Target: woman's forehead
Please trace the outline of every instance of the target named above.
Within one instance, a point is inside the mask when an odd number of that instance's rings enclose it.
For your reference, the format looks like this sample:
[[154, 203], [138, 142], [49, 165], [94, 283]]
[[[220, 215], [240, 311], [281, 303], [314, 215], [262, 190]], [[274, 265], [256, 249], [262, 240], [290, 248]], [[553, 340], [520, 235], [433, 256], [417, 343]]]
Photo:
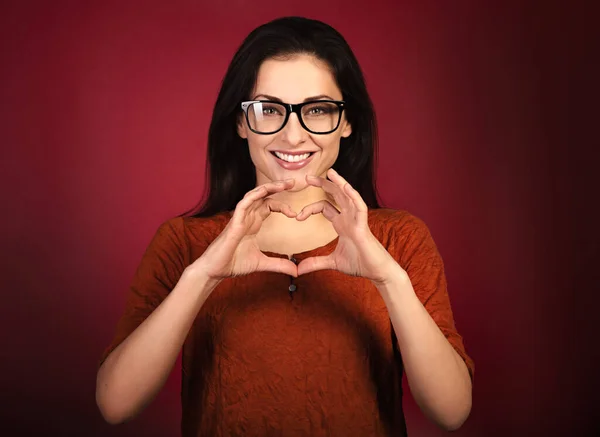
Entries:
[[312, 56], [306, 55], [299, 55], [282, 59], [269, 59], [263, 62], [259, 70], [253, 96], [262, 95], [267, 95], [276, 97], [287, 103], [295, 103], [300, 102], [310, 96], [327, 95], [334, 99], [341, 99], [342, 96], [329, 66], [324, 62]]

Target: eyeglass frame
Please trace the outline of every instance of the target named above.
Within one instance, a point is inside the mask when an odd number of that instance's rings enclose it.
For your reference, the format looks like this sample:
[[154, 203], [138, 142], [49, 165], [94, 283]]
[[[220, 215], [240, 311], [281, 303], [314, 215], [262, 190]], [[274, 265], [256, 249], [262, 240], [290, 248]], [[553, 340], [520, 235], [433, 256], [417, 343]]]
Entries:
[[[254, 133], [262, 135], [271, 135], [280, 132], [287, 124], [291, 113], [296, 113], [301, 126], [307, 131], [312, 134], [319, 135], [325, 135], [333, 133], [338, 129], [341, 122], [342, 114], [345, 108], [345, 101], [333, 100], [314, 100], [296, 104], [284, 103], [284, 102], [268, 100], [252, 100], [242, 102], [241, 105], [242, 111], [244, 112], [248, 127]], [[278, 104], [284, 106], [286, 110], [286, 115], [281, 127], [277, 130], [270, 132], [263, 132], [257, 131], [251, 127], [248, 115], [248, 108], [255, 103], [265, 103]], [[301, 112], [302, 107], [317, 103], [335, 103], [339, 110], [338, 122], [332, 130], [325, 132], [315, 132], [309, 129], [304, 122]]]

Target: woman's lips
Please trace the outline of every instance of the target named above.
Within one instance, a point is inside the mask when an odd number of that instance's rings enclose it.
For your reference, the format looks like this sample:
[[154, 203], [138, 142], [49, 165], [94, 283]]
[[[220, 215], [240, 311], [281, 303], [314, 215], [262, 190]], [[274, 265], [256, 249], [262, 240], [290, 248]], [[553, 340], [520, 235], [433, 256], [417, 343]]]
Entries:
[[302, 168], [308, 164], [311, 160], [315, 153], [313, 151], [309, 156], [309, 157], [301, 161], [294, 162], [290, 162], [283, 160], [279, 158], [273, 153], [271, 153], [273, 157], [279, 165], [283, 168], [287, 170], [296, 170]]

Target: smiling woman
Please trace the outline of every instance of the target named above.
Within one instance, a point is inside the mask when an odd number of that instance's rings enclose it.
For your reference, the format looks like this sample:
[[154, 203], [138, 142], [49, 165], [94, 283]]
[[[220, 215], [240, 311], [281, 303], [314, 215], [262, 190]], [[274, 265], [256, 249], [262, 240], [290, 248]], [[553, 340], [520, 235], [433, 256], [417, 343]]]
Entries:
[[208, 141], [208, 193], [200, 208], [163, 223], [147, 249], [132, 284], [127, 305], [113, 341], [102, 358], [97, 379], [96, 400], [103, 415], [111, 424], [126, 421], [143, 409], [162, 387], [183, 348], [182, 436], [274, 435], [297, 436], [399, 436], [407, 434], [402, 407], [402, 378], [405, 373], [413, 396], [425, 414], [445, 429], [458, 429], [470, 413], [473, 364], [455, 327], [446, 286], [443, 263], [425, 223], [408, 213], [379, 207], [373, 176], [376, 139], [375, 117], [359, 65], [341, 34], [322, 22], [295, 17], [279, 19], [259, 27], [248, 36], [231, 61], [215, 106]]

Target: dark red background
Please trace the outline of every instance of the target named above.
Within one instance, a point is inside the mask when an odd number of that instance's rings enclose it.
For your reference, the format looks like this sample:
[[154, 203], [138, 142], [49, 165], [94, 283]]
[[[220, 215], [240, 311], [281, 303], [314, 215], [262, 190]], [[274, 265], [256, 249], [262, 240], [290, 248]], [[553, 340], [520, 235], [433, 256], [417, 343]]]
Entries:
[[[596, 224], [599, 220], [593, 209], [598, 197], [586, 170], [596, 170], [596, 161], [582, 153], [598, 139], [590, 127], [598, 124], [596, 101], [585, 81], [590, 64], [591, 14], [568, 3], [499, 2], [337, 1], [266, 2], [238, 0], [226, 1], [181, 1], [5, 1], [0, 8], [0, 71], [2, 226], [1, 434], [6, 435], [119, 436], [177, 436], [179, 420], [179, 375], [176, 371], [156, 401], [135, 421], [117, 428], [104, 424], [94, 403], [96, 363], [121, 313], [128, 284], [144, 249], [160, 223], [192, 206], [202, 193], [207, 131], [213, 105], [228, 62], [246, 34], [259, 24], [282, 15], [302, 15], [327, 21], [345, 35], [363, 67], [379, 118], [381, 150], [377, 177], [386, 206], [407, 209], [427, 222], [444, 258], [457, 325], [476, 364], [473, 411], [458, 436], [581, 435], [591, 430], [595, 401], [595, 367], [589, 354], [595, 326], [592, 297], [598, 289]], [[435, 436], [444, 434], [426, 421], [408, 395], [405, 403], [410, 435]]]

